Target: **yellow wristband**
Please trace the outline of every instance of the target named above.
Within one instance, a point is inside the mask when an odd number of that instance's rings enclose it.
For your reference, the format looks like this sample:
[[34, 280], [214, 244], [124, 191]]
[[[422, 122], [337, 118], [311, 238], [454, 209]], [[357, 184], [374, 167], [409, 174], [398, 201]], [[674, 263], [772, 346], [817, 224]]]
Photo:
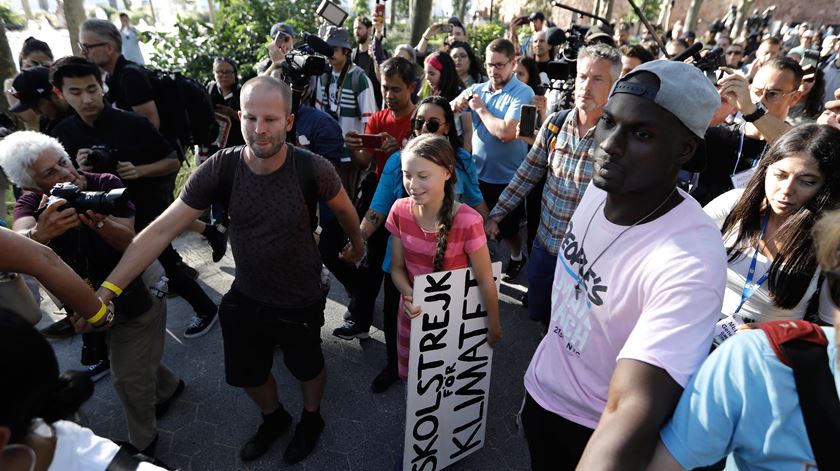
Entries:
[[114, 284], [108, 281], [105, 281], [101, 283], [100, 287], [103, 288], [108, 289], [108, 290], [113, 292], [116, 296], [120, 296], [122, 294], [123, 290]]
[[86, 320], [89, 324], [95, 324], [99, 322], [105, 315], [107, 311], [107, 307], [103, 302], [98, 312], [94, 315]]

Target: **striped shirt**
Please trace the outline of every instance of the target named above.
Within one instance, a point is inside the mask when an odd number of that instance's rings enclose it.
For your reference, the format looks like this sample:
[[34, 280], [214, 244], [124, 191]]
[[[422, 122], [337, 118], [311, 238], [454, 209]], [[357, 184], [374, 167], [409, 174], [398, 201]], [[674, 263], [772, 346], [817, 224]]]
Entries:
[[[413, 216], [411, 198], [401, 198], [395, 202], [387, 218], [386, 227], [395, 238], [399, 238], [402, 245], [405, 265], [410, 281], [418, 276], [434, 272], [433, 262], [436, 249], [436, 232], [428, 232], [422, 229]], [[476, 211], [465, 204], [461, 204], [458, 208], [447, 238], [447, 244], [442, 271], [464, 268], [469, 266], [469, 255], [486, 246], [486, 237], [484, 231], [482, 218]], [[401, 298], [398, 317], [397, 346], [399, 374], [401, 378], [407, 378], [410, 343], [411, 319], [402, 308], [403, 303]]]
[[[490, 214], [490, 218], [498, 222], [517, 206], [522, 200], [543, 177], [547, 175], [542, 197], [542, 208], [539, 227], [536, 238], [545, 249], [553, 255], [557, 255], [569, 221], [592, 177], [593, 169], [592, 156], [596, 146], [594, 139], [594, 126], [582, 137], [577, 136], [578, 123], [577, 110], [573, 109], [568, 114], [559, 131], [553, 144], [545, 142], [544, 135], [554, 115], [550, 116], [540, 130], [533, 146], [500, 197]], [[548, 144], [548, 153], [545, 148]]]

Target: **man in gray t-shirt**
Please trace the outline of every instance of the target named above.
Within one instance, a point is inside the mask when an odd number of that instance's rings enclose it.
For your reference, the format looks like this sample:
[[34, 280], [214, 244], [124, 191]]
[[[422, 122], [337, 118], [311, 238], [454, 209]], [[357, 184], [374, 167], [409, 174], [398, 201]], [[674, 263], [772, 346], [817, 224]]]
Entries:
[[[264, 419], [257, 431], [240, 450], [240, 457], [246, 461], [258, 458], [290, 427], [292, 418], [279, 402], [276, 381], [271, 371], [275, 344], [283, 350], [284, 363], [302, 386], [304, 409], [293, 438], [284, 454], [284, 461], [291, 464], [303, 460], [313, 449], [324, 426], [319, 410], [325, 384], [324, 361], [320, 346], [320, 335], [325, 299], [320, 283], [321, 261], [310, 223], [303, 178], [312, 178], [317, 197], [333, 210], [352, 244], [340, 255], [347, 262], [357, 262], [364, 251], [356, 213], [332, 165], [323, 158], [286, 143], [286, 133], [292, 128], [291, 91], [287, 85], [271, 77], [261, 76], [248, 81], [241, 90], [241, 124], [247, 146], [222, 150], [198, 167], [187, 183], [179, 199], [129, 246], [121, 261], [107, 279], [117, 290], [149, 264], [160, 251], [216, 200], [229, 190], [230, 237], [236, 269], [233, 285], [220, 304], [219, 317], [224, 340], [226, 380], [230, 385], [243, 388], [260, 409]], [[114, 292], [101, 288], [98, 293], [106, 302], [114, 297]], [[235, 165], [223, 165], [230, 159], [236, 159]], [[222, 175], [232, 168], [234, 175]]]

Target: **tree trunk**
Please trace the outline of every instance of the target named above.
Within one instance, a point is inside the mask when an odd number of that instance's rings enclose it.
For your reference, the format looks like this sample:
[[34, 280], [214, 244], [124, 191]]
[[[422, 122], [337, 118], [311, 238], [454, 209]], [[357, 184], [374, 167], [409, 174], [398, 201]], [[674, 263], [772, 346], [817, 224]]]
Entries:
[[604, 0], [603, 17], [608, 20], [612, 21], [612, 18], [614, 6], [614, 0]]
[[658, 25], [662, 26], [663, 31], [667, 32], [669, 25], [670, 13], [673, 0], [661, 0], [659, 10], [660, 11], [659, 16], [657, 22]]
[[24, 11], [25, 16], [27, 20], [29, 20], [33, 19], [33, 15], [29, 1], [30, 0], [21, 0], [21, 4]]
[[411, 4], [409, 25], [411, 25], [411, 44], [413, 45], [418, 43], [422, 35], [430, 23], [432, 7], [432, 0], [412, 0]]
[[[0, 21], [0, 78], [2, 78], [1, 82], [7, 78], [11, 78], [15, 76], [17, 71], [14, 58], [8, 40], [4, 22]], [[0, 97], [0, 112], [4, 113], [8, 111], [9, 106], [5, 97]]]
[[38, 0], [39, 8], [43, 11], [49, 12], [49, 5], [47, 0]]
[[458, 17], [462, 22], [464, 25], [469, 24], [469, 21], [464, 18], [467, 13], [467, 9], [468, 9], [470, 4], [470, 0], [461, 0], [458, 12]]
[[[602, 6], [601, 4], [601, 0], [595, 0], [593, 5], [592, 14], [595, 16], [601, 16], [601, 10]], [[591, 23], [594, 25], [596, 20], [592, 19]]]
[[[151, 16], [151, 21], [153, 25], [156, 24], [156, 12], [153, 4], [153, 0], [149, 0], [149, 5]], [[128, 0], [125, 1], [128, 2]]]
[[703, 0], [692, 0], [687, 11], [684, 24], [684, 30], [695, 30], [697, 25], [699, 11], [702, 4]]
[[214, 0], [207, 0], [208, 5], [209, 19], [211, 23], [211, 24], [215, 25], [216, 12], [215, 9]]
[[394, 27], [396, 19], [397, 2], [398, 1], [394, 0], [390, 3], [390, 18], [389, 25], [392, 29]]
[[750, 10], [753, 6], [756, 0], [741, 0], [738, 7], [733, 31], [730, 32], [730, 36], [734, 39], [739, 37], [743, 32], [746, 20], [750, 14]]
[[73, 55], [80, 55], [80, 51], [78, 45], [79, 30], [80, 26], [84, 21], [86, 16], [83, 6], [83, 0], [64, 0], [63, 4], [64, 14], [70, 39]]

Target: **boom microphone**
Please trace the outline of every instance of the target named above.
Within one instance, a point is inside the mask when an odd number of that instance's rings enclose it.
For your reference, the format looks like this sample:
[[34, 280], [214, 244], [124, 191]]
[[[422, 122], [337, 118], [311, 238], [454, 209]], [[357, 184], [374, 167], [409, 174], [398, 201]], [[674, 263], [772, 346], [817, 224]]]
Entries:
[[696, 42], [689, 47], [689, 48], [670, 59], [672, 61], [677, 61], [681, 62], [693, 56], [699, 52], [703, 49], [703, 44], [700, 42]]
[[333, 48], [321, 38], [314, 34], [303, 32], [303, 43], [311, 47], [316, 53], [329, 57], [333, 56]]
[[551, 46], [557, 46], [561, 45], [566, 42], [567, 38], [565, 32], [560, 28], [552, 27], [548, 29], [546, 38], [547, 42]]

